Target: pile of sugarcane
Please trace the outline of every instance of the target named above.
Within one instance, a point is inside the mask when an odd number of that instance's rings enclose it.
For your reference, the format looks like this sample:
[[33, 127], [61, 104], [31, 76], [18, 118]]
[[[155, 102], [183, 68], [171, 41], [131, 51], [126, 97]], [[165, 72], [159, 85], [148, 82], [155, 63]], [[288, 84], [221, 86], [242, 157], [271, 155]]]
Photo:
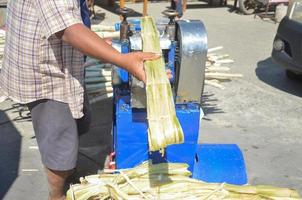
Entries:
[[120, 36], [120, 32], [118, 31], [116, 31], [115, 26], [110, 25], [96, 24], [91, 26], [91, 30], [95, 32], [96, 34], [102, 38], [114, 38], [118, 39]]
[[[111, 74], [112, 68], [112, 64], [107, 63], [105, 64], [95, 59], [88, 57], [85, 63], [85, 79], [86, 91], [88, 95], [89, 101], [91, 104], [109, 98], [113, 96], [112, 79]], [[99, 25], [92, 25], [91, 29], [99, 36], [102, 38], [114, 38], [119, 39], [120, 35], [119, 31], [115, 31], [115, 27], [108, 25], [103, 25], [97, 24]]]
[[2, 67], [2, 62], [4, 53], [5, 39], [5, 31], [2, 29], [0, 29], [0, 70]]
[[104, 64], [102, 63], [98, 60], [91, 58], [88, 57], [85, 63], [85, 85], [89, 100], [90, 103], [94, 103], [96, 102], [113, 96], [113, 90], [112, 86], [111, 77], [112, 64]]
[[298, 193], [291, 189], [268, 186], [264, 185], [252, 186], [248, 185], [240, 186], [227, 184], [207, 183], [191, 178], [191, 174], [188, 170], [188, 165], [179, 163], [167, 163], [153, 164], [149, 161], [143, 163], [135, 168], [122, 170], [105, 170], [101, 174], [91, 175], [80, 179], [80, 184], [71, 185], [67, 193], [67, 200], [139, 200], [143, 199], [156, 200], [180, 200], [184, 199], [189, 200], [272, 200], [301, 200]]
[[229, 81], [233, 78], [241, 78], [243, 74], [233, 73], [229, 73], [230, 69], [227, 65], [234, 63], [234, 60], [230, 59], [228, 54], [222, 54], [214, 53], [214, 52], [222, 49], [224, 47], [220, 46], [218, 47], [212, 48], [208, 50], [208, 52], [205, 71], [205, 84], [213, 86], [221, 89], [225, 89], [225, 88], [221, 83], [225, 81]]

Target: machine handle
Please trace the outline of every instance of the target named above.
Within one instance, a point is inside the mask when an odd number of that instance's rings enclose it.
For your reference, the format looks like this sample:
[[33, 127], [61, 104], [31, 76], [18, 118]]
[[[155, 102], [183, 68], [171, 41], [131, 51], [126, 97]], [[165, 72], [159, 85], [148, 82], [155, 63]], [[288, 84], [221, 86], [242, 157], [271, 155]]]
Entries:
[[134, 10], [129, 8], [124, 7], [122, 8], [118, 8], [116, 11], [118, 14], [123, 16], [124, 18], [129, 16], [129, 15], [134, 13]]
[[176, 10], [170, 9], [168, 9], [164, 11], [163, 10], [162, 14], [170, 18], [171, 17], [175, 18], [175, 17], [179, 15], [179, 14]]

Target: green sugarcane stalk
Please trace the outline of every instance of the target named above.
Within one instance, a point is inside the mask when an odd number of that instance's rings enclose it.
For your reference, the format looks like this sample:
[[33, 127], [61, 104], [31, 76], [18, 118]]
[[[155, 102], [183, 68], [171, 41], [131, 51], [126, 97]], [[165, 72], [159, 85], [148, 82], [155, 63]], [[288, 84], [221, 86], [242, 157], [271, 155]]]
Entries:
[[[147, 106], [148, 128], [148, 132], [149, 150], [152, 151], [161, 150], [163, 153], [163, 149], [169, 145], [182, 143], [184, 142], [184, 138], [182, 129], [176, 115], [174, 102], [170, 83], [166, 75], [164, 59], [162, 58], [150, 61], [146, 61], [144, 65], [146, 74], [146, 86]], [[152, 18], [148, 16], [142, 18], [141, 23], [142, 30], [143, 52], [151, 52], [159, 54], [162, 54], [160, 46], [158, 31]]]
[[299, 194], [295, 191], [291, 189], [260, 185], [256, 186], [245, 185], [243, 186], [215, 183], [207, 183], [190, 178], [190, 173], [187, 168], [188, 165], [175, 163], [163, 163], [154, 165], [149, 161], [131, 169], [122, 170], [123, 174], [119, 174], [120, 170], [113, 171], [109, 173], [105, 173], [98, 175], [87, 176], [80, 184], [73, 185], [71, 189], [67, 193], [67, 200], [72, 200], [73, 195], [77, 200], [95, 199], [93, 200], [108, 199], [112, 199], [116, 200], [123, 199], [140, 200], [145, 198], [165, 200], [180, 200], [184, 199], [189, 200], [201, 199], [202, 200], [214, 200], [218, 199], [227, 200], [301, 200]]

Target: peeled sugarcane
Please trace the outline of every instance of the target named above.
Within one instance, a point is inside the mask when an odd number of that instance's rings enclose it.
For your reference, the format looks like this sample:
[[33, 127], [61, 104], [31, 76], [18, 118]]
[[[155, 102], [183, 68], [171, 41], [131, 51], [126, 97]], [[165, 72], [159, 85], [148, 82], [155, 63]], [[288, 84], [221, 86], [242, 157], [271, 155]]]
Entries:
[[205, 70], [205, 72], [209, 72], [216, 71], [217, 73], [217, 71], [221, 72], [225, 72], [230, 71], [230, 68], [228, 67], [216, 67], [212, 66], [214, 67], [211, 66], [209, 68], [208, 66]]
[[208, 72], [210, 73], [206, 73], [207, 79], [224, 79], [222, 80], [226, 79], [235, 78], [239, 78], [243, 77], [242, 74], [236, 74], [220, 73], [216, 73]]
[[217, 60], [216, 63], [221, 64], [227, 64], [234, 63], [234, 60], [230, 59], [224, 59], [220, 60]]
[[218, 82], [220, 81], [210, 80], [205, 80], [205, 84], [213, 86], [221, 89], [225, 89], [225, 87]]
[[99, 60], [88, 57], [87, 57], [86, 61], [84, 65], [84, 67], [88, 69], [93, 66], [98, 65], [102, 65]]
[[[146, 86], [147, 106], [148, 130], [149, 150], [152, 151], [161, 150], [163, 154], [163, 150], [167, 145], [182, 143], [184, 142], [184, 137], [182, 129], [176, 115], [174, 102], [170, 84], [166, 74], [164, 59], [160, 58], [152, 61], [146, 61], [144, 65], [146, 74]], [[152, 17], [147, 16], [142, 18], [141, 23], [142, 30], [143, 52], [153, 52], [158, 54], [162, 54], [159, 41], [159, 35]]]
[[88, 176], [80, 179], [81, 184], [72, 185], [67, 193], [67, 200], [85, 200], [89, 199], [98, 200], [105, 199], [118, 200], [125, 199], [138, 200], [145, 199], [172, 200], [170, 199], [180, 200], [184, 199], [189, 200], [194, 200], [198, 199], [203, 200], [266, 200], [301, 200], [299, 194], [295, 191], [291, 189], [274, 187], [263, 185], [256, 186], [246, 185], [242, 186], [225, 184], [206, 183], [189, 177], [192, 174], [188, 170], [188, 165], [180, 163], [167, 163], [153, 164], [149, 161], [143, 163], [135, 168], [122, 170], [105, 170], [102, 174]]
[[87, 83], [86, 88], [89, 92], [89, 90], [99, 89], [97, 88], [103, 88], [110, 87], [112, 85], [111, 82], [102, 82], [100, 83], [92, 84], [88, 84]]
[[111, 97], [113, 96], [113, 93], [111, 92], [107, 92], [104, 94], [102, 94], [92, 98], [89, 100], [89, 103], [92, 104], [100, 101]]
[[109, 76], [110, 78], [111, 74], [111, 70], [109, 69], [99, 69], [98, 71], [94, 71], [86, 70], [86, 72], [85, 76], [88, 77], [103, 76], [107, 76], [105, 77]]
[[99, 76], [95, 77], [89, 77], [85, 78], [85, 83], [87, 84], [94, 83], [107, 82], [111, 82], [111, 76], [107, 76], [101, 77], [102, 76]]
[[88, 91], [86, 92], [89, 94], [93, 96], [105, 94], [114, 92], [113, 91], [113, 90], [112, 86], [107, 86], [109, 87], [98, 88], [94, 90]]
[[92, 25], [91, 28], [92, 31], [97, 32], [101, 32], [105, 31], [112, 32], [116, 31], [115, 26], [111, 25], [107, 25], [95, 24], [97, 25]]
[[206, 60], [205, 73], [205, 84], [208, 85], [218, 88], [222, 89], [226, 88], [220, 83], [223, 81], [228, 81], [234, 78], [240, 78], [244, 76], [242, 74], [234, 73], [229, 73], [230, 69], [230, 67], [223, 65], [234, 63], [234, 60], [230, 59], [228, 54], [224, 54], [210, 53], [208, 52], [212, 52], [217, 51], [223, 49], [223, 48], [224, 47], [220, 46], [218, 47], [212, 48], [208, 50], [207, 61]]
[[84, 79], [86, 87], [86, 91], [88, 95], [89, 101], [92, 104], [105, 99], [109, 98], [113, 96], [112, 80], [111, 73], [112, 64], [102, 63], [99, 60], [88, 57], [87, 58], [85, 64], [85, 79]]
[[224, 59], [229, 57], [229, 55], [227, 54], [218, 55], [214, 54], [209, 54], [208, 56], [208, 60], [214, 62], [220, 59]]
[[223, 49], [223, 46], [219, 46], [217, 47], [216, 47], [208, 49], [208, 53], [209, 53]]
[[119, 38], [120, 36], [120, 32], [119, 31], [116, 31], [112, 32], [95, 32], [99, 37], [104, 38]]

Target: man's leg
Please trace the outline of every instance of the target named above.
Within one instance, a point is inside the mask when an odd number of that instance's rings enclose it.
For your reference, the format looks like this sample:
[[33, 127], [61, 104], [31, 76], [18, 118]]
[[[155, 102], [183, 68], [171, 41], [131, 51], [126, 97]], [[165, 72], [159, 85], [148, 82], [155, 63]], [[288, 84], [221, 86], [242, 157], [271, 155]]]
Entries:
[[45, 169], [48, 181], [49, 192], [49, 196], [48, 200], [64, 200], [65, 198], [64, 189], [64, 185], [67, 177], [70, 175], [71, 171], [57, 171], [49, 169], [45, 168], [47, 169]]
[[29, 104], [28, 106], [31, 112], [33, 125], [42, 161], [46, 169], [46, 173], [49, 187], [49, 200], [60, 200], [65, 198], [64, 190], [64, 186], [66, 179], [71, 173], [76, 166], [78, 151], [78, 136], [77, 125], [71, 114], [68, 104], [51, 100], [41, 100]]

